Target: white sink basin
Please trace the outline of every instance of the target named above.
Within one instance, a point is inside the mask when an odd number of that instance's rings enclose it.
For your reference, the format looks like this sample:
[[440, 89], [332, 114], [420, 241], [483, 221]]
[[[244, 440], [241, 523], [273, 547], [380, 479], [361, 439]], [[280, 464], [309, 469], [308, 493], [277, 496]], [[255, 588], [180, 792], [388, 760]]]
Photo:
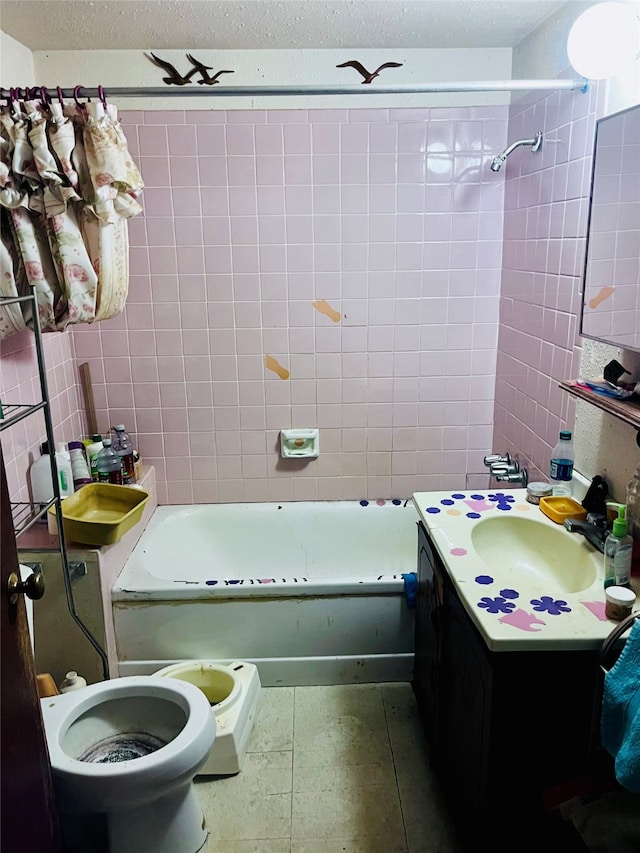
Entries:
[[476, 524], [471, 533], [471, 540], [477, 554], [494, 574], [502, 577], [507, 569], [513, 581], [520, 580], [536, 587], [542, 595], [557, 590], [565, 594], [578, 593], [590, 587], [596, 579], [602, 555], [581, 536], [569, 533], [561, 527], [554, 527], [536, 520], [523, 517], [500, 516], [483, 519]]

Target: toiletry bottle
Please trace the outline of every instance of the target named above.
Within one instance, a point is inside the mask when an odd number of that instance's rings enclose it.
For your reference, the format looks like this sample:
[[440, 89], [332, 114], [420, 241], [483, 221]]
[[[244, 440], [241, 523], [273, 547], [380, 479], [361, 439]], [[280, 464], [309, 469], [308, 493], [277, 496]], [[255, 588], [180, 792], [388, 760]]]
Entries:
[[636, 576], [640, 575], [640, 464], [634, 474], [627, 487], [626, 496], [626, 518], [628, 531], [633, 540], [632, 549], [632, 554], [631, 575]]
[[[31, 487], [31, 494], [34, 506], [36, 510], [40, 510], [54, 498], [53, 483], [51, 473], [51, 466], [48, 443], [47, 441], [42, 443], [40, 448], [41, 456], [32, 463], [29, 472]], [[46, 517], [40, 517], [40, 521], [46, 523]]]
[[618, 512], [618, 518], [614, 520], [612, 533], [606, 538], [604, 546], [605, 588], [613, 585], [625, 587], [629, 587], [632, 551], [632, 538], [628, 534], [624, 506], [620, 506]]
[[114, 427], [114, 434], [112, 438], [112, 446], [117, 455], [120, 457], [122, 469], [122, 481], [124, 485], [136, 484], [134, 464], [134, 453], [132, 441], [123, 424], [119, 424]]
[[563, 430], [559, 434], [559, 439], [551, 454], [550, 467], [550, 479], [553, 489], [553, 496], [571, 496], [573, 491], [572, 486], [574, 455], [574, 451], [571, 431]]
[[75, 671], [70, 671], [66, 673], [65, 678], [60, 685], [60, 692], [65, 693], [81, 689], [87, 686], [86, 679], [80, 675]]
[[86, 445], [86, 454], [92, 479], [94, 482], [98, 482], [98, 476], [96, 464], [97, 457], [99, 453], [103, 448], [103, 444], [102, 435], [93, 433], [91, 442]]
[[80, 441], [69, 442], [69, 452], [70, 456], [74, 490], [77, 491], [85, 485], [90, 484], [92, 480], [89, 468], [84, 453], [84, 444]]
[[[52, 500], [54, 496], [49, 448], [48, 441], [41, 443], [41, 456], [32, 465], [29, 472], [30, 477], [32, 500], [37, 510]], [[55, 460], [58, 476], [59, 493], [61, 498], [67, 497], [73, 493], [73, 482], [70, 462], [63, 453], [55, 452]], [[46, 522], [46, 517], [41, 520]]]
[[111, 438], [105, 438], [102, 442], [104, 446], [98, 455], [96, 462], [96, 467], [98, 470], [98, 482], [103, 483], [113, 483], [117, 486], [122, 486], [122, 467], [119, 456], [111, 446]]
[[69, 451], [65, 442], [57, 442], [55, 446], [56, 448], [55, 456], [58, 473], [59, 489], [61, 498], [67, 497], [72, 494], [74, 490], [73, 481], [73, 475]]

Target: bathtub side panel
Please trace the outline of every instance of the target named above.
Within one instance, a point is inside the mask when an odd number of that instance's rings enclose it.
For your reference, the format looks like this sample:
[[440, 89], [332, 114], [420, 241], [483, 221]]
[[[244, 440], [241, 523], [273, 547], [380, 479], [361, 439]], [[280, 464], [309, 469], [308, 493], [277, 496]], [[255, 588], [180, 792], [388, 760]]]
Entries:
[[359, 595], [302, 599], [155, 602], [134, 604], [114, 603], [114, 619], [121, 674], [132, 674], [131, 664], [137, 661], [156, 661], [161, 666], [183, 659], [245, 660], [257, 663], [269, 660], [272, 683], [304, 683], [292, 680], [286, 669], [302, 662], [333, 658], [343, 660], [397, 658], [412, 661], [414, 645], [414, 611], [408, 608], [402, 595]]

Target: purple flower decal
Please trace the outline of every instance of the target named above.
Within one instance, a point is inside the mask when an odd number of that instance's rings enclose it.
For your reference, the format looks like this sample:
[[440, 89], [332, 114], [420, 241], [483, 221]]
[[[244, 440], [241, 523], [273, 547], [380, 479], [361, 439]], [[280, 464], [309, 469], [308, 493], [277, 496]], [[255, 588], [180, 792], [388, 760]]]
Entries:
[[493, 583], [493, 577], [486, 575], [480, 575], [475, 578], [476, 583], [484, 585], [488, 585]]
[[506, 588], [500, 591], [501, 596], [507, 599], [515, 599], [519, 598], [519, 593], [515, 590]]
[[499, 596], [495, 598], [484, 597], [479, 601], [477, 606], [481, 608], [486, 609], [488, 613], [510, 613], [517, 605], [513, 602], [508, 602], [503, 597]]
[[561, 599], [554, 599], [549, 596], [541, 596], [540, 599], [532, 599], [530, 603], [535, 611], [540, 612], [546, 612], [550, 615], [559, 615], [564, 612], [571, 612], [571, 608], [568, 606], [566, 601]]

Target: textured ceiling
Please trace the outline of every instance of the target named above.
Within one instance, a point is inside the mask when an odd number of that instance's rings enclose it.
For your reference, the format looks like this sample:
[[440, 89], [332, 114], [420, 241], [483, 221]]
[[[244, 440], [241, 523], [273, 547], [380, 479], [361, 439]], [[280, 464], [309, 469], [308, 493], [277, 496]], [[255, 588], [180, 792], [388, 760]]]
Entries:
[[143, 0], [67, 0], [60, 2], [44, 0], [0, 0], [0, 28], [32, 50], [182, 48], [252, 49], [347, 48], [450, 48], [513, 47], [552, 13], [565, 4], [564, 0], [355, 0]]

